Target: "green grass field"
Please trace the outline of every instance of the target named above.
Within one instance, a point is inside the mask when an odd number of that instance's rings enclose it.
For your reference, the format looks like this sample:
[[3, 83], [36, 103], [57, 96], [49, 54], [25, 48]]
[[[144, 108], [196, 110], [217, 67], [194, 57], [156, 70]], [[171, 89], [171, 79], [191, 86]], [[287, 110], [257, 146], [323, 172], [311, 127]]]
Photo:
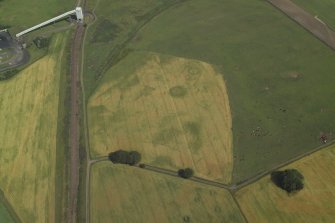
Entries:
[[330, 223], [334, 222], [335, 214], [335, 178], [332, 171], [335, 167], [335, 144], [293, 163], [282, 169], [298, 169], [304, 176], [304, 189], [293, 195], [289, 195], [284, 191], [275, 186], [271, 181], [269, 175], [260, 180], [242, 189], [236, 193], [236, 197], [249, 223], [258, 223], [267, 222], [280, 223], [284, 222], [325, 223]]
[[5, 204], [0, 200], [0, 218], [1, 222], [6, 223], [16, 223], [15, 221], [10, 214]]
[[28, 1], [22, 0], [2, 0], [0, 3], [0, 25], [7, 25], [11, 27], [10, 30], [13, 34], [23, 30], [58, 15], [62, 13], [73, 9], [75, 5], [75, 0], [32, 0]]
[[16, 213], [12, 206], [7, 199], [4, 194], [2, 190], [0, 188], [0, 218], [1, 222], [8, 223], [18, 223], [22, 222], [21, 220]]
[[316, 16], [324, 22], [331, 28], [335, 31], [335, 12], [334, 14], [335, 8], [335, 1], [333, 0], [307, 0], [309, 1], [303, 0], [293, 0], [294, 4], [295, 3], [310, 13], [314, 16]]
[[234, 181], [239, 181], [315, 147], [320, 145], [320, 133], [330, 133], [335, 131], [335, 122], [330, 121], [335, 119], [335, 105], [332, 101], [335, 65], [335, 53], [309, 33], [265, 1], [259, 1], [239, 0], [235, 1], [219, 0], [208, 1], [200, 0], [194, 0], [185, 2], [163, 13], [154, 19], [144, 27], [137, 34], [129, 48], [136, 50], [141, 50], [155, 52], [187, 58], [194, 58], [221, 67], [227, 85], [233, 120], [233, 145], [236, 159], [234, 161]]
[[224, 190], [197, 184], [183, 179], [167, 176], [163, 176], [156, 173], [121, 165], [114, 165], [109, 162], [102, 162], [94, 165], [91, 174], [90, 206], [91, 214], [91, 222], [97, 223], [118, 222], [163, 222], [161, 223], [169, 222], [173, 223], [178, 222], [233, 222], [235, 223], [244, 222], [243, 218], [229, 192]]
[[60, 86], [59, 84], [63, 65], [59, 60], [64, 54], [64, 47], [66, 44], [68, 35], [63, 34], [59, 34], [53, 38], [52, 43], [49, 49], [49, 54], [36, 62], [11, 79], [0, 83], [0, 123], [2, 123], [0, 129], [0, 141], [2, 142], [0, 150], [0, 172], [2, 173], [0, 177], [0, 186], [5, 196], [19, 217], [24, 222], [54, 222], [55, 216], [56, 148], [59, 94]]

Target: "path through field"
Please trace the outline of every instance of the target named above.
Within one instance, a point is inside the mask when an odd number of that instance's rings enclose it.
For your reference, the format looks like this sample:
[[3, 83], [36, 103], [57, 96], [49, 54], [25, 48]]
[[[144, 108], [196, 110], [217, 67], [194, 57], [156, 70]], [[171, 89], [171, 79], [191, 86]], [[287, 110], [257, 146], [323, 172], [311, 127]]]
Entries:
[[[73, 223], [77, 222], [77, 215], [79, 179], [79, 131], [79, 87], [80, 79], [79, 81], [81, 51], [84, 33], [84, 27], [82, 23], [78, 23], [72, 45], [71, 52], [71, 65], [70, 69], [71, 77], [71, 106], [70, 129], [70, 166], [69, 164], [70, 171], [69, 178], [70, 176], [69, 189], [69, 204], [67, 218], [68, 222], [72, 222]], [[78, 1], [84, 5], [85, 1], [82, 2]]]
[[316, 18], [289, 0], [268, 0], [268, 3], [269, 2], [280, 10], [303, 27], [310, 32], [320, 40], [330, 47], [335, 50], [335, 32], [331, 30], [328, 26], [321, 21]]

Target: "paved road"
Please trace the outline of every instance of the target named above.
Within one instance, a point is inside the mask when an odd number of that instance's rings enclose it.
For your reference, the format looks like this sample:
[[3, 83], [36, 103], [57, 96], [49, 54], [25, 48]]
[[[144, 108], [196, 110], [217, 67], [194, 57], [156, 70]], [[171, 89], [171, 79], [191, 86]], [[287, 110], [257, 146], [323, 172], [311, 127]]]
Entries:
[[267, 1], [284, 13], [315, 36], [320, 40], [330, 47], [335, 50], [335, 32], [331, 30], [328, 26], [321, 21], [317, 19], [312, 15], [307, 12], [289, 0], [269, 0]]

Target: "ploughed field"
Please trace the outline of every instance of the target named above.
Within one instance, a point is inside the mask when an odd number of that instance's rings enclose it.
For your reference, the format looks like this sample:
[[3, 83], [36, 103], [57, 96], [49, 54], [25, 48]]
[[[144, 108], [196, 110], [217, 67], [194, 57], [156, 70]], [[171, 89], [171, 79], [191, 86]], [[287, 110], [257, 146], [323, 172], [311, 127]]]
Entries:
[[211, 65], [200, 61], [149, 53], [132, 53], [106, 73], [99, 86], [88, 102], [88, 116], [90, 144], [93, 157], [103, 156], [119, 149], [136, 150], [141, 153], [143, 162], [157, 166], [175, 170], [185, 167], [192, 167], [198, 176], [230, 183], [233, 166], [231, 120], [230, 110], [226, 88], [221, 74]]
[[288, 195], [285, 191], [278, 188], [271, 181], [270, 176], [267, 176], [260, 180], [242, 189], [236, 193], [236, 197], [244, 214], [250, 223], [271, 222], [275, 223], [290, 222], [299, 222], [312, 223], [316, 222], [325, 223], [330, 223], [334, 221], [335, 215], [335, 177], [332, 170], [335, 168], [335, 144], [325, 149], [306, 157], [283, 168], [284, 169], [297, 169], [304, 175], [305, 188], [296, 194]]
[[91, 212], [90, 217], [91, 222], [99, 223], [116, 222], [172, 222], [230, 222], [239, 223], [245, 222], [240, 212], [231, 195], [228, 191], [207, 186], [200, 185], [196, 183], [169, 176], [163, 176], [160, 174], [148, 172], [142, 169], [119, 165], [114, 165], [109, 162], [102, 162], [93, 165], [91, 175], [90, 204], [90, 208]]
[[59, 85], [61, 73], [61, 64], [58, 58], [62, 58], [67, 37], [67, 35], [59, 34], [53, 38], [49, 50], [49, 54], [31, 65], [9, 80], [0, 82], [0, 138], [1, 142], [0, 151], [0, 187], [10, 205], [22, 222], [54, 222], [55, 215], [56, 147], [57, 122], [58, 118]]

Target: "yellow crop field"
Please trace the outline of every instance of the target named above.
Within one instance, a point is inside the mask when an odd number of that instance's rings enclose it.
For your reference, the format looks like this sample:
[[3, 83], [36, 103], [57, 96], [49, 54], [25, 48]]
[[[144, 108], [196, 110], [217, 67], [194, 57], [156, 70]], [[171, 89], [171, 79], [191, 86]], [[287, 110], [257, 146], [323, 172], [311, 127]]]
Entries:
[[333, 172], [335, 168], [335, 145], [334, 145], [302, 159], [284, 168], [293, 168], [297, 169], [304, 175], [305, 181], [305, 188], [296, 194], [289, 195], [284, 191], [278, 188], [273, 184], [268, 176], [251, 185], [244, 188], [237, 192], [237, 199], [245, 215], [250, 223], [254, 222], [257, 223], [267, 222], [278, 223], [286, 222], [321, 223], [330, 223], [334, 222], [335, 216], [335, 176]]
[[225, 190], [203, 185], [186, 180], [169, 176], [165, 176], [158, 173], [150, 172], [137, 168], [121, 165], [114, 165], [107, 161], [93, 164], [91, 175], [90, 207], [91, 213], [91, 222], [97, 223], [122, 222], [139, 222], [154, 223], [158, 222], [162, 223], [169, 222], [173, 223], [178, 222], [232, 222], [236, 223], [245, 222], [238, 208], [229, 192]]
[[231, 178], [233, 160], [232, 155], [232, 133], [231, 129], [232, 121], [226, 87], [222, 75], [216, 72], [212, 65], [200, 61], [155, 54], [151, 53], [133, 53], [108, 72], [101, 84], [89, 100], [88, 107], [88, 114], [90, 138], [92, 153], [94, 157], [106, 155], [110, 152], [120, 149], [134, 149], [142, 153], [143, 162], [166, 168], [175, 169], [183, 167], [192, 167], [195, 171], [196, 175], [229, 183]]
[[49, 54], [36, 62], [8, 81], [0, 82], [0, 163], [0, 187], [3, 191], [7, 199], [23, 222], [36, 223], [54, 222], [55, 202], [55, 174], [56, 142], [59, 84], [60, 79], [61, 65], [58, 61], [62, 57], [67, 35], [58, 35], [53, 38], [52, 45], [49, 50]]

